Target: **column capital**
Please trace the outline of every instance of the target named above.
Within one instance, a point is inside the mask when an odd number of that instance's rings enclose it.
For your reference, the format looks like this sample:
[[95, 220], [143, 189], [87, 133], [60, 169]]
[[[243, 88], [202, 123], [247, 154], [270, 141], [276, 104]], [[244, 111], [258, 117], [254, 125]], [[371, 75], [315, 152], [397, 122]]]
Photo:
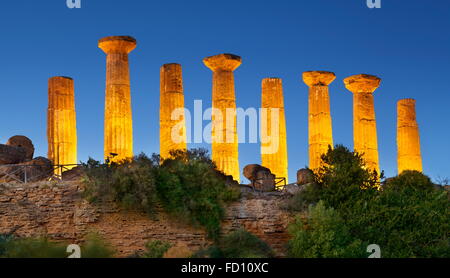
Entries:
[[381, 79], [375, 76], [371, 75], [363, 74], [358, 74], [360, 75], [355, 75], [348, 77], [344, 79], [344, 83], [347, 89], [353, 93], [372, 93], [380, 86], [381, 80]]
[[226, 54], [221, 54], [213, 56], [208, 57], [203, 59], [203, 63], [210, 69], [214, 72], [217, 71], [233, 71], [239, 67], [242, 63], [242, 61], [241, 57], [233, 54], [228, 54], [224, 53]]
[[98, 45], [98, 47], [102, 49], [106, 54], [115, 53], [124, 53], [128, 54], [129, 53], [136, 48], [137, 42], [133, 37], [127, 36], [109, 36], [111, 37], [106, 37], [99, 40]]
[[308, 71], [303, 73], [303, 79], [304, 83], [308, 85], [309, 87], [318, 86], [327, 86], [333, 82], [336, 78], [336, 76], [333, 72], [323, 71]]

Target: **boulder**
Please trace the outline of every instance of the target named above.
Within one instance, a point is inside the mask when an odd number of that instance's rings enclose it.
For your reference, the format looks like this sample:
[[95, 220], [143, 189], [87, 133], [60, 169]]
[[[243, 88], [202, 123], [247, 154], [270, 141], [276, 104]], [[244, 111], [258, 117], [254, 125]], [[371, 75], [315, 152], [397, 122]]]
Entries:
[[24, 162], [26, 159], [26, 152], [23, 148], [0, 144], [0, 165], [16, 164], [19, 163]]
[[302, 185], [312, 183], [314, 182], [314, 175], [311, 169], [299, 169], [297, 173], [297, 185]]
[[275, 175], [271, 173], [270, 169], [257, 164], [251, 164], [244, 167], [243, 173], [246, 178], [250, 180], [253, 187], [258, 190], [265, 192], [270, 192], [275, 190]]
[[17, 135], [12, 137], [7, 141], [6, 145], [15, 147], [22, 148], [25, 150], [26, 154], [26, 160], [28, 160], [28, 161], [33, 159], [35, 149], [33, 144], [31, 140], [28, 138], [24, 136]]
[[260, 172], [264, 172], [271, 173], [270, 169], [267, 168], [257, 164], [252, 164], [245, 166], [243, 172], [244, 176], [251, 181], [254, 181], [257, 177], [257, 173]]
[[62, 173], [62, 180], [67, 181], [72, 181], [81, 179], [83, 175], [83, 171], [82, 167], [76, 167]]

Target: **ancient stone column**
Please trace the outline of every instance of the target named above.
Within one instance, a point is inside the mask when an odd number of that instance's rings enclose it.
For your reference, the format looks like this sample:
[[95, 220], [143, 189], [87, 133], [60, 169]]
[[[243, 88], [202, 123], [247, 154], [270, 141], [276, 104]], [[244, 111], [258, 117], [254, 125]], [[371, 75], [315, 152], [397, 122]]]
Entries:
[[403, 99], [398, 102], [397, 111], [397, 136], [398, 158], [398, 173], [400, 174], [406, 170], [414, 170], [422, 172], [422, 161], [420, 143], [419, 127], [416, 118], [416, 111], [415, 107], [416, 101], [413, 99]]
[[312, 71], [303, 73], [303, 80], [309, 87], [308, 131], [309, 135], [309, 168], [314, 171], [319, 169], [322, 161], [321, 156], [327, 153], [329, 147], [333, 147], [332, 120], [330, 111], [329, 84], [334, 81], [336, 77], [334, 73], [323, 71]]
[[212, 158], [219, 170], [227, 175], [231, 175], [236, 181], [240, 182], [240, 174], [238, 150], [238, 141], [236, 117], [235, 87], [234, 82], [234, 76], [233, 71], [239, 67], [242, 62], [241, 57], [231, 54], [222, 54], [205, 58], [203, 61], [206, 66], [213, 71], [212, 102], [213, 109], [212, 114]]
[[[66, 77], [51, 77], [48, 82], [48, 114], [47, 127], [48, 149], [48, 158], [52, 161], [54, 165], [60, 165], [77, 164], [77, 139], [76, 116], [74, 94], [74, 82], [72, 78]], [[62, 174], [61, 169], [58, 169], [56, 174]], [[64, 171], [73, 167], [67, 167]]]
[[126, 36], [114, 36], [104, 38], [99, 41], [99, 47], [107, 54], [106, 77], [105, 119], [104, 128], [104, 153], [105, 159], [109, 158], [111, 162], [119, 162], [133, 158], [133, 139], [132, 116], [129, 67], [128, 55], [136, 46], [136, 39]]
[[262, 112], [267, 114], [261, 120], [262, 137], [261, 140], [261, 153], [262, 165], [270, 170], [277, 178], [285, 178], [288, 182], [288, 161], [287, 148], [286, 127], [283, 92], [282, 81], [280, 78], [267, 78], [262, 81]]
[[353, 93], [354, 135], [354, 148], [358, 153], [362, 154], [368, 169], [375, 170], [380, 174], [377, 136], [376, 118], [375, 116], [373, 92], [378, 88], [381, 82], [381, 79], [375, 76], [362, 74], [352, 76], [345, 79], [344, 83], [347, 89]]
[[170, 158], [170, 151], [175, 150], [187, 150], [186, 131], [184, 105], [184, 100], [182, 74], [182, 67], [178, 64], [164, 64], [160, 70], [160, 154], [163, 159]]

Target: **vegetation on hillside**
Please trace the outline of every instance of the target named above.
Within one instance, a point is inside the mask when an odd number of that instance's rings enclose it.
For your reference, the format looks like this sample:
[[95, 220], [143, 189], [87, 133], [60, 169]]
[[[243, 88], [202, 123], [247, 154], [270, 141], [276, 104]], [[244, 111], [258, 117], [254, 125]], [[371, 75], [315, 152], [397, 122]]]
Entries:
[[197, 149], [188, 151], [175, 151], [171, 153], [171, 158], [162, 160], [158, 155], [154, 155], [150, 158], [142, 154], [129, 161], [119, 164], [103, 164], [91, 159], [83, 166], [85, 175], [84, 181], [86, 198], [92, 202], [101, 203], [105, 201], [114, 201], [126, 209], [135, 209], [145, 211], [151, 216], [155, 216], [158, 207], [162, 207], [165, 212], [181, 221], [186, 221], [195, 226], [205, 227], [210, 238], [217, 239], [220, 234], [221, 221], [224, 216], [224, 204], [239, 199], [240, 190], [226, 185], [226, 177], [217, 170], [215, 165], [208, 156], [207, 151], [202, 149]]
[[436, 188], [429, 178], [423, 174], [415, 171], [405, 171], [400, 175], [380, 183], [383, 176], [367, 169], [360, 154], [353, 152], [342, 146], [337, 146], [322, 157], [324, 165], [315, 175], [316, 183], [309, 188], [306, 197], [295, 196], [288, 207], [296, 211], [304, 209], [289, 229], [292, 238], [289, 244], [290, 257], [367, 257], [366, 249], [369, 244], [376, 244], [380, 246], [383, 257], [391, 258], [440, 257], [450, 257], [450, 208], [449, 193], [445, 190]]

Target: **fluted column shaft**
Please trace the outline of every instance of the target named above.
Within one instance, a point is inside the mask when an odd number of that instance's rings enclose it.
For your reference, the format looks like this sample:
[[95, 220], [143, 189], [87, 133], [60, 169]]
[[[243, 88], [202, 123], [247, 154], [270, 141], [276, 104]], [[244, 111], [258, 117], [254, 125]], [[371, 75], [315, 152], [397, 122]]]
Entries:
[[278, 78], [267, 78], [262, 80], [262, 107], [263, 111], [267, 116], [262, 118], [261, 127], [263, 131], [262, 135], [267, 138], [261, 138], [261, 154], [262, 166], [269, 168], [276, 177], [285, 178], [288, 182], [288, 164], [287, 143], [286, 126], [282, 80]]
[[218, 169], [227, 175], [231, 175], [236, 181], [240, 182], [240, 172], [239, 161], [237, 128], [236, 113], [236, 106], [234, 76], [233, 72], [241, 63], [241, 57], [230, 54], [222, 54], [203, 59], [205, 65], [213, 71], [212, 102], [213, 109], [212, 114], [212, 159], [216, 164]]
[[[129, 67], [128, 54], [136, 47], [136, 40], [130, 37], [108, 37], [99, 41], [99, 47], [107, 54], [106, 71], [105, 115], [104, 132], [104, 156], [114, 162], [119, 162], [133, 158], [133, 139], [132, 116]], [[118, 155], [113, 158], [111, 154]]]
[[185, 117], [184, 108], [184, 99], [182, 75], [182, 67], [178, 64], [166, 64], [161, 67], [160, 74], [160, 153], [161, 157], [166, 159], [170, 157], [170, 152], [173, 150], [185, 150], [187, 149]]
[[[76, 117], [74, 93], [74, 82], [71, 78], [65, 77], [51, 77], [48, 82], [48, 100], [47, 127], [48, 149], [48, 158], [52, 161], [54, 165], [60, 165], [77, 164], [77, 138]], [[62, 174], [59, 170], [57, 174]]]
[[413, 99], [403, 99], [398, 102], [397, 111], [398, 118], [397, 123], [397, 136], [398, 158], [398, 173], [400, 174], [406, 170], [414, 170], [422, 172], [422, 160], [420, 144], [420, 137], [418, 124], [416, 118], [416, 107], [415, 109], [416, 101]]
[[350, 90], [353, 94], [354, 148], [358, 153], [362, 154], [368, 169], [375, 170], [380, 174], [378, 147], [376, 118], [375, 113], [373, 92], [379, 87], [381, 80], [377, 77], [369, 75], [357, 75], [345, 79], [344, 82], [348, 90]]
[[329, 147], [333, 147], [332, 122], [330, 109], [329, 84], [335, 80], [335, 74], [331, 72], [319, 71], [312, 71], [303, 73], [303, 81], [309, 86], [308, 109], [308, 126], [309, 148], [309, 168], [315, 171], [321, 167], [322, 163], [322, 155], [327, 153]]

